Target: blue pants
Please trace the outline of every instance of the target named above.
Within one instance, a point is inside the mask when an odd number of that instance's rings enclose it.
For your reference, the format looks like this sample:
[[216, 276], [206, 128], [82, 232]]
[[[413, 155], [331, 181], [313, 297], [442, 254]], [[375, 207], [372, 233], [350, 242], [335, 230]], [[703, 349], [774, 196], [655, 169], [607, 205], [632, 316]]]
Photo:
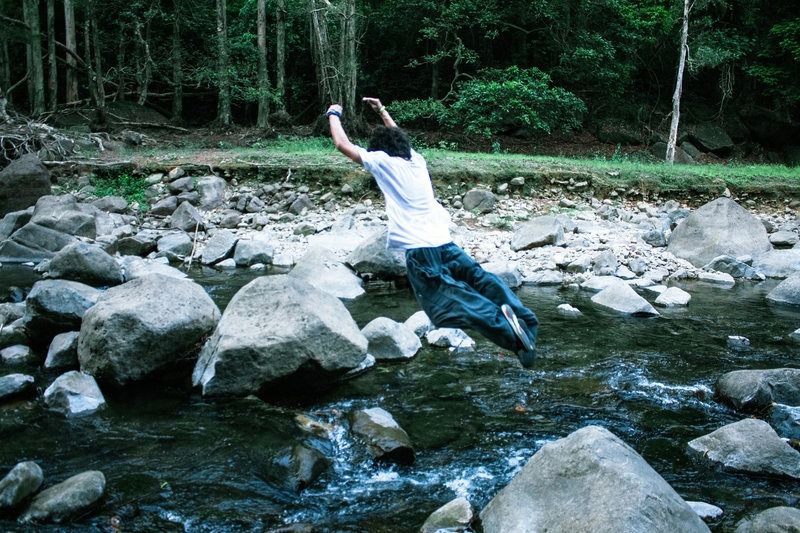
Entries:
[[487, 272], [453, 242], [439, 247], [415, 248], [406, 250], [407, 275], [419, 302], [435, 327], [473, 329], [502, 348], [516, 352], [519, 348], [516, 336], [501, 310], [501, 304], [508, 304], [513, 310], [532, 342], [537, 338], [538, 321], [534, 313], [524, 307], [513, 291], [495, 275]]

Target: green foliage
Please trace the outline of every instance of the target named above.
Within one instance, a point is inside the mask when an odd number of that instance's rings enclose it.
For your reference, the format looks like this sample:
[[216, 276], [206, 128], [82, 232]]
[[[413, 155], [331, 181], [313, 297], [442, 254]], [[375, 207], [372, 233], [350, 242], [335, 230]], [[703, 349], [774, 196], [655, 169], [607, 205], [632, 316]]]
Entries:
[[766, 46], [762, 48], [758, 55], [758, 61], [747, 69], [748, 74], [762, 82], [766, 87], [765, 94], [785, 99], [794, 104], [800, 103], [800, 18], [779, 23], [772, 27], [769, 32]]
[[447, 109], [444, 103], [438, 100], [429, 98], [427, 99], [416, 99], [394, 102], [388, 108], [392, 116], [398, 124], [405, 126], [418, 126], [416, 127], [437, 126], [441, 123], [446, 113]]
[[586, 108], [582, 100], [560, 87], [549, 88], [550, 77], [536, 68], [524, 69], [510, 67], [504, 70], [489, 69], [482, 72], [480, 77], [461, 83], [456, 98], [444, 118], [443, 124], [450, 127], [463, 127], [466, 132], [488, 136], [494, 134], [521, 131], [527, 133], [539, 131], [549, 133], [555, 129], [566, 131], [580, 129]]
[[143, 176], [121, 173], [123, 174], [110, 174], [102, 176], [94, 175], [90, 177], [90, 183], [95, 189], [94, 194], [99, 197], [112, 196], [120, 196], [126, 199], [130, 203], [137, 202], [141, 205], [145, 204], [147, 199], [144, 193], [147, 188], [147, 185]]

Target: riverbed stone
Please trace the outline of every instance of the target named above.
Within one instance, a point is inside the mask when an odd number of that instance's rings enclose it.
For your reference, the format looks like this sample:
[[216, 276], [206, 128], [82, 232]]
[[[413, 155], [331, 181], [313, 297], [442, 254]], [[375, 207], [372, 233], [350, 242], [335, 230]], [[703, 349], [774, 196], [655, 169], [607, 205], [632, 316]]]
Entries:
[[149, 212], [153, 215], [164, 216], [171, 216], [176, 210], [179, 204], [177, 196], [168, 196], [156, 202], [151, 208]]
[[399, 426], [390, 413], [379, 407], [355, 411], [348, 414], [351, 432], [367, 447], [377, 461], [395, 463], [405, 465], [412, 465], [415, 459], [415, 453], [407, 433]]
[[292, 448], [289, 464], [291, 465], [295, 488], [298, 492], [312, 485], [319, 477], [333, 462], [315, 448], [299, 443]]
[[727, 288], [733, 287], [735, 284], [735, 278], [729, 274], [720, 272], [711, 272], [699, 271], [697, 274], [697, 280]]
[[[20, 373], [13, 373], [0, 377], [0, 401], [25, 393], [32, 390], [34, 385], [34, 377], [32, 376]], [[2, 509], [2, 504], [0, 503], [0, 509]], [[0, 496], [0, 501], [3, 499]]]
[[0, 349], [19, 344], [30, 345], [31, 343], [28, 329], [25, 325], [25, 321], [24, 318], [15, 320], [9, 324], [6, 324], [0, 328]]
[[343, 263], [339, 261], [336, 255], [332, 250], [319, 246], [311, 246], [308, 250], [289, 273], [290, 276], [303, 280], [316, 288], [324, 291], [338, 298], [347, 299], [353, 299], [364, 294], [363, 281], [349, 268]]
[[639, 295], [628, 285], [620, 280], [616, 283], [613, 283], [593, 296], [591, 299], [595, 304], [612, 309], [621, 313], [636, 316], [655, 316], [659, 315], [658, 311], [646, 300]]
[[109, 213], [115, 213], [120, 214], [125, 212], [128, 206], [128, 202], [125, 198], [118, 196], [105, 196], [94, 201], [90, 204], [102, 211]]
[[524, 276], [522, 282], [524, 285], [547, 286], [559, 286], [563, 284], [564, 278], [563, 274], [559, 271], [555, 270], [541, 270], [543, 271], [534, 272]]
[[424, 336], [434, 328], [430, 320], [430, 319], [424, 311], [420, 310], [411, 315], [404, 323], [404, 325], [413, 331], [416, 336], [420, 338]]
[[800, 406], [800, 369], [788, 368], [779, 368], [766, 370], [740, 370], [729, 372], [720, 377], [715, 386], [715, 393], [720, 400], [731, 405], [738, 410], [749, 412], [760, 412], [768, 408], [774, 403], [796, 406]]
[[45, 196], [37, 200], [30, 223], [36, 225], [63, 233], [67, 235], [92, 239], [96, 238], [97, 234], [94, 214], [87, 213], [77, 201], [75, 197], [70, 195]]
[[793, 231], [781, 230], [769, 235], [769, 240], [771, 244], [777, 248], [790, 248], [799, 242], [800, 242], [800, 237], [797, 233]]
[[77, 345], [79, 331], [70, 331], [55, 336], [50, 344], [44, 364], [44, 369], [78, 368]]
[[80, 371], [70, 371], [57, 378], [44, 392], [44, 401], [50, 408], [58, 411], [68, 416], [82, 416], [91, 414], [104, 407], [106, 403], [102, 393], [93, 377]]
[[168, 183], [168, 188], [170, 192], [174, 195], [178, 195], [182, 193], [193, 191], [195, 187], [194, 180], [192, 177], [182, 177]]
[[544, 216], [532, 220], [521, 225], [513, 234], [510, 245], [512, 250], [515, 252], [549, 245], [560, 246], [565, 243], [565, 240], [563, 227], [555, 217], [549, 216]]
[[768, 423], [754, 418], [749, 418], [725, 426], [709, 434], [690, 441], [687, 447], [689, 455], [700, 463], [720, 468], [724, 471], [769, 476], [788, 477], [800, 480], [800, 454], [780, 438]]
[[719, 518], [723, 515], [723, 510], [716, 506], [705, 502], [687, 501], [687, 503], [695, 512], [700, 518], [707, 522], [715, 520]]
[[688, 305], [691, 299], [691, 295], [685, 291], [677, 287], [669, 287], [658, 296], [655, 301], [655, 305], [663, 307], [684, 307]]
[[377, 361], [393, 361], [409, 359], [415, 355], [422, 346], [421, 341], [414, 331], [403, 324], [385, 317], [378, 317], [367, 324], [361, 331], [368, 341], [368, 353], [374, 356]]
[[358, 366], [366, 356], [368, 343], [349, 313], [339, 299], [299, 279], [286, 275], [259, 277], [241, 288], [231, 300], [213, 334], [203, 347], [193, 374], [193, 384], [201, 388], [204, 396], [226, 395], [241, 396], [261, 391], [278, 380], [306, 378], [306, 372], [312, 372], [314, 380], [325, 383]]
[[66, 280], [41, 280], [34, 284], [26, 300], [26, 313], [24, 318], [25, 324], [32, 336], [48, 342], [59, 333], [78, 330], [85, 314], [97, 301], [101, 294], [100, 290], [82, 283]]
[[545, 444], [528, 462], [509, 484], [498, 493], [480, 513], [484, 533], [538, 532], [593, 533], [601, 531], [625, 533], [671, 533], [676, 531], [708, 533], [709, 529], [679, 494], [630, 447], [606, 429], [588, 425], [565, 438]]
[[729, 198], [722, 197], [706, 204], [697, 209], [675, 228], [670, 237], [667, 250], [679, 258], [685, 259], [697, 267], [702, 267], [720, 255], [729, 255], [735, 257], [747, 254], [755, 256], [770, 250], [771, 246], [765, 228], [758, 218]]
[[102, 498], [105, 492], [106, 480], [102, 472], [98, 471], [89, 471], [74, 476], [43, 491], [34, 497], [31, 503], [19, 519], [23, 523], [64, 523], [77, 516], [84, 514]]
[[25, 209], [35, 204], [40, 197], [50, 195], [51, 182], [50, 173], [36, 154], [26, 154], [13, 161], [0, 172], [0, 219], [8, 213]]
[[197, 230], [203, 230], [205, 227], [204, 222], [202, 217], [195, 207], [189, 202], [183, 201], [172, 214], [170, 220], [170, 227], [174, 229], [179, 229], [192, 234]]
[[220, 313], [215, 303], [200, 285], [189, 280], [180, 280], [159, 274], [151, 274], [107, 290], [84, 316], [78, 341], [78, 354], [81, 370], [102, 380], [122, 385], [139, 380], [168, 365], [177, 363], [180, 359], [196, 351], [204, 338], [212, 332], [220, 318]]
[[482, 189], [472, 189], [465, 194], [462, 200], [465, 211], [476, 212], [483, 214], [493, 211], [495, 204], [495, 195], [490, 191]]
[[800, 272], [800, 249], [788, 249], [786, 250], [772, 250], [756, 257], [752, 263], [753, 268], [767, 277], [772, 278], [784, 279], [796, 273]]
[[516, 288], [522, 285], [522, 275], [517, 262], [503, 261], [497, 261], [480, 264], [485, 271], [495, 275], [510, 288]]
[[254, 238], [249, 240], [240, 239], [236, 244], [233, 257], [237, 266], [245, 267], [249, 267], [255, 264], [272, 264], [275, 252], [273, 247], [267, 240]]
[[445, 531], [449, 533], [459, 533], [465, 531], [468, 526], [472, 523], [474, 516], [473, 508], [467, 499], [463, 497], [459, 497], [447, 503], [432, 513], [425, 521], [420, 529], [420, 533], [436, 533], [441, 531]]
[[618, 268], [618, 261], [612, 250], [604, 250], [594, 257], [592, 262], [594, 274], [597, 276], [611, 276], [615, 274]]
[[[703, 270], [720, 272], [729, 274], [734, 278], [762, 279], [766, 276], [760, 274], [754, 267], [731, 256], [723, 255], [715, 258], [702, 268]], [[800, 263], [797, 264], [800, 268]]]
[[33, 214], [34, 209], [32, 206], [27, 209], [8, 213], [0, 220], [0, 241], [6, 240], [15, 232], [29, 222]]
[[724, 157], [730, 154], [734, 146], [733, 142], [726, 132], [720, 127], [712, 123], [701, 123], [690, 134], [689, 136], [693, 144], [705, 152], [711, 152], [719, 156]]
[[390, 279], [405, 276], [406, 272], [405, 254], [403, 252], [389, 251], [387, 247], [388, 229], [382, 229], [369, 236], [346, 257], [345, 262], [362, 277], [375, 277], [381, 279]]
[[433, 346], [452, 348], [455, 351], [460, 352], [464, 351], [468, 352], [475, 351], [476, 342], [462, 330], [457, 328], [438, 328], [433, 329], [426, 333], [425, 337], [428, 343]]
[[14, 509], [29, 496], [35, 493], [39, 488], [43, 482], [44, 478], [41, 468], [38, 464], [32, 461], [24, 461], [16, 464], [11, 470], [0, 482], [0, 514], [5, 514]]
[[207, 265], [211, 265], [227, 258], [232, 255], [239, 238], [236, 234], [228, 230], [223, 229], [214, 231], [210, 238], [206, 243], [201, 254], [201, 263]]
[[767, 296], [767, 300], [772, 303], [796, 306], [800, 306], [800, 271], [788, 277], [772, 290]]
[[779, 507], [774, 507], [761, 512], [749, 519], [744, 520], [739, 523], [733, 533], [791, 533], [796, 531], [800, 531], [800, 510], [792, 507], [784, 506]]
[[157, 249], [157, 242], [162, 237], [161, 233], [151, 230], [141, 230], [137, 234], [127, 237], [121, 238], [117, 243], [117, 249], [120, 255], [125, 256], [129, 255], [134, 256], [144, 256], [149, 254]]
[[177, 262], [190, 255], [193, 248], [193, 240], [187, 233], [182, 231], [167, 234], [158, 239], [157, 244], [157, 255], [165, 257], [171, 262]]
[[793, 441], [800, 441], [800, 406], [791, 406], [774, 403], [770, 410], [770, 422], [777, 434], [783, 438], [789, 439]]
[[23, 345], [13, 345], [0, 350], [0, 361], [7, 365], [30, 365], [38, 363], [36, 356], [29, 346]]
[[199, 194], [199, 207], [203, 210], [211, 210], [221, 206], [224, 202], [225, 198], [225, 192], [227, 188], [227, 183], [224, 179], [217, 176], [210, 175], [199, 178], [197, 182], [197, 191]]
[[126, 282], [152, 274], [159, 274], [178, 279], [183, 279], [187, 278], [187, 274], [180, 270], [160, 261], [163, 258], [149, 259], [133, 256], [126, 256], [121, 259]]
[[115, 259], [99, 246], [82, 242], [76, 242], [65, 247], [54, 255], [49, 263], [48, 272], [50, 277], [58, 279], [66, 279], [94, 286], [101, 287], [119, 285], [123, 279], [121, 268]]

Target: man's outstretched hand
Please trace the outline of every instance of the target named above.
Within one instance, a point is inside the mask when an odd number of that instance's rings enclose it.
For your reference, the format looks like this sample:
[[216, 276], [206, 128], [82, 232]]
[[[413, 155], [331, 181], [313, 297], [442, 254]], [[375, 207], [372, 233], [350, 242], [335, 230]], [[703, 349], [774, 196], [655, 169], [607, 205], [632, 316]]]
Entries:
[[364, 97], [363, 96], [362, 101], [370, 105], [373, 110], [377, 112], [383, 107], [379, 99], [375, 98], [368, 97]]

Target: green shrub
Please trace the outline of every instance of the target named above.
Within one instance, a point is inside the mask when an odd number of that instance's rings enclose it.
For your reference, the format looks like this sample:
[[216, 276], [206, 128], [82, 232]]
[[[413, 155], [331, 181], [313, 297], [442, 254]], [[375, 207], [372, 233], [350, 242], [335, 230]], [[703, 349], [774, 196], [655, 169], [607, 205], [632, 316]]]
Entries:
[[426, 99], [415, 99], [395, 102], [388, 106], [390, 112], [395, 121], [402, 127], [414, 126], [424, 128], [437, 128], [442, 121], [447, 110], [445, 104], [438, 100], [430, 98]]
[[138, 176], [127, 173], [120, 174], [108, 174], [100, 176], [93, 176], [90, 181], [95, 190], [94, 194], [99, 197], [112, 196], [120, 196], [126, 199], [130, 203], [137, 202], [141, 205], [145, 204], [147, 199], [144, 193], [147, 187], [147, 185], [143, 176]]

